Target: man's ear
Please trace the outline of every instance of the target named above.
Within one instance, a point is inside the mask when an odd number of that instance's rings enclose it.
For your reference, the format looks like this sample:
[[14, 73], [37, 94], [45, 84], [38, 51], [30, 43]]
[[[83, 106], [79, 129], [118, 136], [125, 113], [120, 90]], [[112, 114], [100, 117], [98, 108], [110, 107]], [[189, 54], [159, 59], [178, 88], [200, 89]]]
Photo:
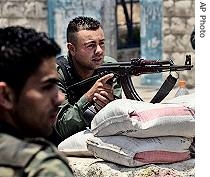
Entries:
[[74, 56], [76, 52], [76, 50], [75, 46], [71, 43], [67, 43], [67, 46], [68, 50], [72, 56]]
[[13, 107], [14, 103], [14, 93], [12, 89], [4, 82], [0, 82], [0, 106], [6, 109], [11, 109]]

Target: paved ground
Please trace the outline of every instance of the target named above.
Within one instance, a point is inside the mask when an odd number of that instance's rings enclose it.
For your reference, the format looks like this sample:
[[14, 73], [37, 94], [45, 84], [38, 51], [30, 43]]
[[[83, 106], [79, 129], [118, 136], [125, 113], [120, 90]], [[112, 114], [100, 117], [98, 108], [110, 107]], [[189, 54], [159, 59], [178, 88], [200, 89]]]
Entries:
[[[138, 77], [134, 77], [132, 78], [134, 86], [137, 92], [141, 98], [145, 101], [149, 102], [157, 92], [160, 89], [158, 88], [150, 87], [142, 86], [140, 83], [140, 78]], [[169, 99], [174, 97], [176, 92], [177, 92], [178, 88], [177, 87], [174, 87], [173, 91], [172, 89], [171, 91], [164, 100]], [[195, 91], [194, 87], [193, 89], [188, 89], [190, 93], [194, 93]]]

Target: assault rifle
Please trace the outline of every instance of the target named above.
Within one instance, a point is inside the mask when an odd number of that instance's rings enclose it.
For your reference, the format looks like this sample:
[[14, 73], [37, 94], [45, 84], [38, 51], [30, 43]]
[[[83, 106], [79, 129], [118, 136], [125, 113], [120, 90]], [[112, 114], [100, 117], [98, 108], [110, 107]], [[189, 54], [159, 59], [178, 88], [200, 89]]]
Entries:
[[[120, 80], [120, 82], [126, 98], [138, 100], [144, 101], [143, 100], [137, 93], [133, 85], [131, 78], [131, 76], [137, 76], [143, 74], [148, 74], [164, 72], [169, 72], [171, 73], [173, 71], [178, 72], [176, 71], [190, 70], [193, 66], [191, 63], [191, 55], [186, 55], [185, 65], [175, 65], [173, 61], [171, 59], [166, 61], [153, 60], [149, 60], [138, 58], [134, 58], [130, 60], [132, 61], [126, 62], [122, 62], [110, 63], [102, 64], [98, 69], [98, 74], [80, 82], [71, 85], [68, 89], [80, 88], [78, 87], [83, 86], [91, 82], [95, 82], [98, 79], [106, 74], [110, 73], [114, 73], [114, 77]], [[152, 103], [156, 103], [161, 101], [165, 98], [175, 85], [178, 78], [176, 78], [170, 74], [169, 75], [156, 94], [150, 102]]]

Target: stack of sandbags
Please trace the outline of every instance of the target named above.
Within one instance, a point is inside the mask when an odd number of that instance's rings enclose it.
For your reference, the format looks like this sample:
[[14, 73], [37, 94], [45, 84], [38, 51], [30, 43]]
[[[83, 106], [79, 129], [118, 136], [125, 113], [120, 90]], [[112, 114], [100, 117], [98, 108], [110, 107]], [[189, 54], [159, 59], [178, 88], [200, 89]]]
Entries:
[[190, 158], [190, 151], [189, 149], [195, 135], [195, 110], [185, 105], [172, 103], [166, 104], [159, 103], [157, 104], [148, 103], [134, 100], [124, 99], [119, 99], [110, 103], [99, 112], [94, 118], [91, 124], [91, 130], [94, 136], [94, 137], [87, 139], [87, 148], [97, 157], [116, 163], [128, 166], [139, 166], [151, 163], [171, 163], [186, 160]]
[[78, 133], [64, 140], [57, 148], [68, 156], [93, 156], [112, 162], [130, 167], [139, 166], [151, 163], [171, 163], [186, 160], [190, 158], [190, 153], [189, 149], [195, 135], [195, 119], [194, 117], [195, 111], [192, 107], [188, 107], [185, 105], [173, 103], [161, 103], [155, 104], [126, 99], [119, 99], [110, 103], [97, 113], [91, 124], [91, 130], [86, 130]]

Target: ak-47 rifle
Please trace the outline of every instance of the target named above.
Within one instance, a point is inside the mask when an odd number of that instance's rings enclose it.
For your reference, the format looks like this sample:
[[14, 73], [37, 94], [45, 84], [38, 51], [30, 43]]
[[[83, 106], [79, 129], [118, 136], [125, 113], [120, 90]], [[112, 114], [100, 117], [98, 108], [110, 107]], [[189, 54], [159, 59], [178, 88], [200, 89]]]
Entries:
[[[110, 63], [102, 64], [98, 69], [98, 73], [100, 74], [94, 75], [94, 76], [82, 81], [75, 84], [71, 85], [68, 89], [78, 88], [83, 85], [83, 86], [88, 83], [91, 82], [95, 81], [106, 74], [110, 73], [114, 73], [114, 77], [120, 80], [120, 82], [126, 98], [138, 100], [144, 101], [143, 100], [137, 93], [132, 82], [131, 77], [132, 76], [137, 76], [143, 74], [150, 74], [154, 73], [167, 72], [167, 71], [171, 73], [173, 71], [178, 72], [176, 71], [190, 70], [194, 66], [192, 65], [191, 64], [191, 55], [186, 55], [185, 65], [175, 65], [174, 63], [171, 59], [167, 61], [152, 60], [148, 60], [139, 58], [130, 59], [132, 60], [129, 62], [122, 62]], [[162, 101], [168, 94], [172, 89], [176, 83], [177, 79], [173, 76], [170, 73], [169, 75], [157, 93], [154, 97], [150, 102], [152, 103], [156, 103]]]

